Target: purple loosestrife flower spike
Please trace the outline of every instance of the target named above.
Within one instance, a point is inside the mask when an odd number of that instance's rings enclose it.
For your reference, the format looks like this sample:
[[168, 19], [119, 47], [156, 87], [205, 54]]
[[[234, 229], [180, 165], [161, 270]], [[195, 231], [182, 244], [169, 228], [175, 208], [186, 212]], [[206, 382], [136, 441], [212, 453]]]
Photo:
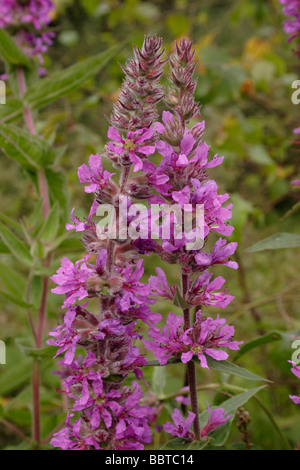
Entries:
[[[128, 62], [124, 70], [126, 74], [118, 101], [114, 106], [108, 133], [110, 141], [103, 154], [122, 167], [120, 187], [113, 181], [114, 174], [104, 169], [101, 154], [90, 155], [89, 164], [82, 164], [78, 170], [79, 181], [85, 185], [85, 192], [94, 194], [94, 198], [87, 221], [82, 221], [74, 215], [74, 208], [71, 214], [72, 223], [65, 226], [69, 230], [75, 230], [82, 233], [82, 242], [88, 254], [83, 259], [73, 263], [64, 256], [61, 266], [52, 279], [58, 286], [51, 291], [66, 296], [62, 307], [67, 309], [63, 323], [50, 333], [51, 338], [48, 343], [58, 348], [56, 356], [63, 355], [60, 364], [65, 367], [63, 390], [73, 402], [72, 414], [68, 415], [65, 428], [54, 435], [51, 442], [53, 446], [68, 449], [142, 450], [145, 444], [152, 442], [152, 435], [148, 422], [154, 413], [149, 407], [140, 404], [144, 394], [136, 381], [131, 388], [123, 385], [129, 373], [134, 373], [137, 379], [144, 379], [140, 367], [145, 365], [146, 359], [135, 344], [142, 337], [136, 328], [138, 319], [152, 327], [162, 319], [161, 315], [151, 311], [150, 306], [155, 302], [151, 295], [151, 286], [140, 281], [144, 272], [143, 261], [138, 254], [153, 248], [149, 245], [142, 246], [129, 241], [106, 239], [105, 233], [100, 236], [93, 218], [100, 204], [108, 203], [117, 208], [120, 195], [126, 195], [131, 166], [135, 172], [142, 168], [144, 160], [154, 153], [156, 137], [152, 123], [157, 119], [156, 104], [164, 94], [158, 82], [162, 72], [162, 39], [155, 37], [146, 37], [141, 50], [135, 48], [135, 58]], [[100, 313], [90, 311], [89, 298], [99, 299]], [[82, 357], [77, 354], [78, 347], [86, 352]], [[128, 197], [125, 204], [129, 207], [133, 204]]]
[[[169, 80], [170, 84], [165, 102], [169, 109], [162, 112], [162, 122], [158, 121], [153, 125], [158, 136], [155, 149], [162, 158], [158, 164], [145, 160], [143, 164], [143, 171], [148, 181], [148, 194], [153, 189], [149, 201], [165, 207], [155, 219], [163, 218], [158, 228], [161, 238], [154, 250], [165, 262], [179, 265], [181, 270], [181, 289], [170, 286], [162, 270], [157, 271], [157, 276], [150, 276], [151, 291], [153, 295], [172, 300], [178, 306], [178, 292], [181, 299], [179, 303], [183, 309], [183, 317], [170, 313], [165, 326], [160, 328], [154, 327], [149, 330], [149, 339], [143, 341], [145, 346], [153, 352], [160, 364], [166, 364], [168, 360], [174, 357], [187, 364], [187, 369], [192, 411], [195, 417], [193, 421], [195, 439], [201, 439], [200, 426], [198, 412], [195, 363], [192, 359], [196, 356], [203, 368], [208, 368], [207, 355], [219, 361], [227, 360], [228, 355], [224, 348], [238, 349], [241, 342], [233, 341], [234, 328], [221, 319], [206, 318], [198, 311], [193, 325], [191, 325], [190, 310], [193, 306], [213, 306], [224, 308], [234, 299], [223, 287], [225, 279], [220, 276], [214, 278], [209, 269], [219, 264], [235, 269], [239, 267], [231, 258], [237, 248], [237, 243], [229, 243], [222, 237], [231, 236], [233, 229], [227, 222], [232, 216], [232, 204], [228, 204], [229, 194], [218, 194], [217, 182], [209, 178], [210, 171], [223, 162], [224, 157], [216, 155], [209, 159], [209, 147], [203, 138], [205, 127], [205, 121], [194, 122], [200, 115], [200, 107], [194, 98], [197, 82], [193, 76], [197, 65], [195, 48], [190, 41], [183, 39], [176, 46], [169, 58], [170, 72]], [[165, 235], [166, 219], [170, 206], [183, 209], [184, 215], [188, 212], [193, 227], [202, 228], [202, 243], [190, 246], [188, 241], [196, 241], [196, 233], [192, 231], [185, 233], [183, 224], [178, 230], [178, 213], [173, 213], [169, 219], [171, 230], [169, 234]], [[221, 235], [210, 252], [205, 247], [212, 234]], [[199, 206], [203, 217], [200, 222], [196, 216]]]

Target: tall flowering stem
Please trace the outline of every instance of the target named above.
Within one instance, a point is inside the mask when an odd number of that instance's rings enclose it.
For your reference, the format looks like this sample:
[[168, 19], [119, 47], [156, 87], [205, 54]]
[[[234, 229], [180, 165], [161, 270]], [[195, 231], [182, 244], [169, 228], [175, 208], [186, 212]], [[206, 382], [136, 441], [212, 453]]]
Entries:
[[[142, 337], [136, 328], [138, 319], [153, 327], [161, 320], [161, 315], [150, 310], [150, 306], [155, 301], [150, 297], [151, 291], [150, 286], [141, 282], [144, 270], [139, 247], [132, 241], [124, 240], [119, 237], [122, 213], [133, 205], [128, 196], [128, 187], [131, 171], [136, 172], [142, 168], [144, 160], [154, 153], [157, 136], [152, 127], [158, 117], [155, 105], [163, 96], [163, 91], [158, 82], [162, 73], [162, 39], [155, 37], [146, 37], [142, 48], [134, 50], [134, 58], [128, 61], [124, 69], [126, 75], [116, 104], [109, 120], [108, 142], [102, 155], [90, 155], [89, 165], [83, 164], [78, 168], [79, 181], [85, 184], [85, 192], [94, 194], [94, 199], [87, 222], [83, 222], [75, 217], [73, 211], [71, 216], [73, 223], [66, 226], [82, 233], [82, 239], [87, 255], [74, 264], [65, 257], [62, 261], [62, 265], [52, 279], [58, 285], [52, 292], [65, 295], [64, 307], [68, 308], [62, 323], [50, 335], [54, 338], [48, 342], [58, 346], [58, 354], [65, 354], [60, 362], [64, 367], [64, 391], [73, 401], [73, 407], [66, 422], [66, 427], [54, 435], [51, 442], [53, 446], [65, 449], [143, 449], [145, 443], [151, 442], [152, 438], [148, 422], [152, 413], [150, 407], [140, 404], [143, 394], [137, 382], [133, 382], [131, 388], [123, 384], [129, 373], [134, 373], [137, 379], [143, 379], [141, 367], [146, 364], [146, 359], [134, 343]], [[93, 220], [93, 216], [103, 204], [110, 204], [115, 210], [118, 235], [114, 238], [108, 237], [105, 231], [100, 233]], [[102, 168], [102, 157], [109, 158], [120, 172], [119, 186], [114, 181], [113, 174]], [[88, 310], [89, 298], [99, 299], [100, 311], [96, 314]], [[76, 356], [77, 347], [85, 349], [85, 357]], [[76, 421], [72, 419], [76, 411], [81, 415]], [[125, 225], [131, 221], [126, 219]]]
[[[152, 439], [148, 420], [153, 420], [153, 409], [140, 403], [143, 395], [136, 381], [129, 387], [124, 385], [124, 380], [133, 372], [137, 379], [143, 379], [142, 367], [148, 362], [135, 343], [144, 338], [136, 328], [138, 319], [147, 325], [149, 338], [143, 340], [145, 347], [153, 351], [160, 364], [166, 364], [170, 358], [180, 358], [187, 367], [192, 411], [185, 421], [176, 411], [172, 415], [175, 425], [166, 423], [164, 430], [182, 438], [199, 440], [206, 437], [214, 428], [227, 420], [224, 410], [212, 414], [204, 430], [200, 431], [195, 361], [197, 357], [202, 368], [208, 368], [207, 355], [217, 360], [225, 360], [228, 356], [224, 349], [238, 349], [240, 343], [233, 341], [234, 329], [223, 320], [204, 317], [199, 307], [209, 305], [225, 308], [233, 298], [222, 287], [225, 281], [222, 277], [212, 278], [209, 268], [218, 263], [237, 269], [237, 264], [229, 259], [237, 245], [220, 238], [210, 254], [203, 247], [210, 232], [217, 232], [225, 236], [230, 235], [233, 229], [225, 223], [231, 216], [231, 205], [223, 207], [229, 196], [217, 194], [217, 183], [208, 179], [207, 170], [222, 163], [223, 158], [216, 156], [208, 162], [208, 146], [203, 142], [204, 122], [199, 122], [188, 128], [190, 120], [199, 117], [200, 109], [194, 98], [196, 83], [193, 76], [196, 66], [192, 42], [182, 40], [168, 60], [171, 68], [170, 85], [165, 101], [172, 111], [164, 111], [160, 123], [155, 105], [166, 95], [159, 83], [164, 64], [161, 38], [146, 37], [142, 49], [134, 48], [134, 58], [128, 61], [123, 69], [125, 76], [118, 100], [109, 119], [108, 140], [102, 155], [90, 155], [89, 164], [82, 164], [78, 170], [79, 181], [85, 184], [85, 192], [95, 194], [88, 218], [84, 221], [79, 220], [72, 211], [70, 224], [66, 227], [82, 233], [82, 241], [87, 255], [74, 263], [64, 257], [59, 269], [52, 279], [57, 285], [52, 292], [65, 295], [63, 307], [67, 309], [63, 322], [50, 334], [52, 338], [48, 343], [58, 347], [57, 355], [64, 355], [60, 362], [65, 369], [63, 391], [73, 402], [65, 427], [53, 436], [52, 445], [64, 449], [141, 449]], [[170, 285], [162, 268], [156, 268], [156, 276], [150, 276], [148, 284], [140, 282], [144, 272], [142, 255], [154, 253], [168, 263], [180, 266], [182, 287]], [[162, 316], [151, 309], [157, 295], [179, 303], [183, 309], [183, 318], [170, 312], [165, 327], [157, 328]], [[112, 208], [115, 231], [94, 222], [94, 214], [100, 215], [105, 204]], [[147, 200], [152, 204], [162, 204], [158, 212], [153, 213], [150, 208], [136, 212], [132, 200]], [[114, 181], [115, 174], [103, 169], [102, 158], [107, 157], [120, 172], [119, 185]], [[183, 231], [183, 225], [179, 223], [179, 209], [185, 209], [193, 223], [188, 232]], [[127, 237], [133, 222], [139, 225], [138, 237]], [[90, 298], [99, 299], [100, 307], [96, 314], [91, 311]], [[150, 159], [155, 152], [164, 157], [157, 166]], [[153, 239], [149, 225], [144, 223], [150, 220], [158, 235], [158, 240]], [[198, 306], [193, 325], [190, 316], [190, 310]], [[203, 209], [201, 222], [196, 218], [198, 205]], [[169, 208], [175, 204], [177, 208], [168, 220]], [[170, 234], [165, 231], [168, 221], [172, 229]], [[77, 354], [78, 348], [85, 351], [84, 357]], [[188, 429], [193, 422], [194, 434]], [[201, 229], [204, 236], [199, 240]]]
[[[226, 280], [219, 276], [213, 280], [209, 268], [220, 263], [237, 270], [237, 263], [229, 259], [236, 249], [237, 243], [228, 243], [222, 237], [217, 240], [211, 253], [203, 250], [209, 235], [214, 232], [226, 236], [231, 235], [233, 228], [227, 225], [227, 220], [231, 218], [231, 204], [223, 206], [229, 197], [226, 193], [218, 196], [216, 183], [208, 178], [208, 170], [222, 163], [223, 158], [216, 155], [208, 162], [209, 147], [203, 140], [205, 125], [204, 121], [197, 122], [200, 116], [200, 108], [194, 97], [197, 83], [193, 76], [196, 67], [195, 52], [192, 42], [183, 39], [177, 44], [169, 59], [170, 71], [170, 85], [165, 101], [169, 110], [162, 113], [162, 122], [155, 123], [155, 130], [161, 135], [156, 145], [157, 151], [163, 158], [158, 165], [144, 161], [143, 170], [154, 191], [148, 200], [161, 204], [163, 221], [160, 227], [161, 244], [157, 243], [153, 249], [165, 262], [179, 265], [181, 272], [181, 291], [178, 287], [168, 285], [167, 277], [161, 268], [156, 269], [157, 275], [150, 278], [152, 293], [171, 300], [178, 306], [183, 307], [183, 318], [172, 313], [168, 317], [166, 326], [161, 329], [155, 327], [150, 329], [149, 334], [150, 340], [144, 340], [145, 347], [152, 350], [161, 365], [173, 357], [180, 358], [183, 363], [187, 364], [187, 374], [192, 412], [184, 424], [177, 409], [172, 417], [179, 427], [168, 425], [163, 428], [174, 435], [189, 439], [199, 440], [217, 426], [217, 420], [212, 426], [206, 425], [205, 432], [200, 430], [195, 359], [199, 359], [201, 367], [208, 368], [207, 355], [219, 361], [227, 359], [228, 355], [222, 348], [238, 349], [241, 342], [233, 341], [234, 327], [225, 324], [225, 320], [203, 317], [200, 307], [211, 306], [225, 308], [234, 298], [221, 288]], [[164, 217], [175, 203], [193, 222], [189, 232], [178, 230], [179, 219], [176, 212], [170, 222], [174, 229], [170, 236], [164, 236]], [[192, 324], [190, 311], [195, 305], [198, 309]], [[202, 211], [202, 220], [196, 218], [198, 206]], [[222, 410], [222, 419], [218, 424], [228, 419]], [[194, 433], [189, 432], [189, 427], [193, 423]], [[191, 120], [196, 122], [190, 125]]]

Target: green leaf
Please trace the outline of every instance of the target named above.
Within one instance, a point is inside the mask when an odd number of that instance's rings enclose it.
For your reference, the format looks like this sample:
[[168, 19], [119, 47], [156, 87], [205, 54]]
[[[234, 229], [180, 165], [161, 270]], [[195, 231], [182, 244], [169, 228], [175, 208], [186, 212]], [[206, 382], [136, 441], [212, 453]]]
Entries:
[[21, 360], [16, 363], [9, 366], [1, 366], [2, 370], [1, 371], [0, 395], [5, 395], [10, 393], [14, 390], [18, 388], [29, 381], [31, 376], [32, 362], [32, 358], [26, 358]]
[[293, 341], [293, 339], [300, 336], [300, 331], [290, 332], [286, 333], [275, 330], [265, 335], [260, 337], [259, 337], [243, 345], [237, 353], [235, 357], [235, 360], [239, 359], [242, 355], [253, 349], [269, 343], [275, 342], [279, 340], [286, 340]]
[[0, 263], [0, 276], [1, 284], [14, 296], [19, 296], [25, 293], [26, 289], [26, 282], [24, 277], [18, 272], [6, 264]]
[[0, 221], [0, 235], [3, 241], [9, 249], [12, 254], [20, 261], [31, 268], [33, 261], [29, 251], [29, 247], [22, 241], [18, 238], [4, 225]]
[[49, 214], [43, 225], [42, 229], [41, 230], [40, 237], [39, 237], [42, 243], [48, 243], [54, 240], [57, 234], [59, 228], [60, 214], [60, 207], [58, 202], [56, 201], [52, 208], [51, 209]]
[[227, 373], [231, 375], [235, 375], [249, 380], [270, 382], [266, 379], [255, 374], [226, 360], [227, 361], [217, 361], [211, 357], [206, 355], [207, 363], [209, 368], [212, 369], [222, 372]]
[[40, 305], [43, 289], [43, 282], [41, 276], [35, 276], [37, 275], [33, 276], [30, 285], [30, 301], [33, 306], [38, 308]]
[[32, 108], [40, 108], [80, 87], [90, 78], [96, 75], [98, 72], [106, 67], [108, 63], [120, 49], [120, 46], [115, 46], [95, 56], [82, 61], [62, 71], [57, 72], [38, 82], [35, 85], [28, 89], [24, 97], [27, 104]]
[[20, 50], [15, 41], [11, 38], [7, 32], [0, 28], [0, 54], [6, 62], [16, 66], [23, 66], [28, 67], [30, 66], [30, 62], [27, 56]]
[[252, 161], [260, 165], [273, 165], [275, 164], [271, 157], [269, 155], [266, 149], [263, 145], [259, 144], [255, 145], [254, 145], [249, 148], [249, 154]]
[[0, 254], [9, 254], [10, 252], [6, 245], [4, 244], [2, 240], [0, 240]]
[[33, 358], [41, 360], [46, 359], [53, 359], [53, 358], [57, 352], [57, 347], [53, 346], [47, 346], [43, 348], [39, 349], [27, 346], [26, 344], [22, 344], [22, 342], [18, 340], [18, 346], [23, 354], [27, 356], [33, 357]]
[[7, 124], [0, 124], [0, 146], [7, 156], [18, 162], [23, 168], [30, 170], [36, 170], [51, 165], [55, 158], [55, 153], [51, 147], [41, 138], [15, 126]]
[[57, 171], [50, 169], [46, 169], [46, 177], [48, 184], [50, 197], [53, 202], [58, 201], [59, 204], [63, 211], [63, 217], [67, 217], [68, 213], [68, 209], [69, 195], [67, 178], [65, 172], [62, 170], [57, 170]]
[[256, 252], [268, 250], [274, 250], [286, 248], [293, 248], [300, 247], [300, 235], [296, 234], [286, 233], [282, 232], [282, 233], [279, 232], [265, 239], [258, 242], [250, 247], [246, 249], [246, 252]]
[[12, 219], [8, 216], [2, 213], [0, 213], [0, 220], [6, 223], [6, 224], [11, 226], [11, 228], [12, 228], [19, 231], [23, 233], [23, 227], [19, 223]]
[[13, 98], [8, 98], [5, 105], [0, 106], [0, 122], [3, 123], [8, 123], [13, 121], [17, 119], [22, 116], [23, 110], [22, 103], [19, 99]]
[[12, 296], [4, 292], [0, 291], [0, 298], [2, 298], [9, 301], [9, 302], [19, 306], [26, 309], [27, 309], [33, 306], [32, 305], [25, 302], [20, 299], [16, 296]]
[[166, 384], [166, 368], [167, 367], [164, 366], [160, 367], [155, 367], [153, 371], [152, 378], [152, 387], [153, 391], [157, 397], [158, 398], [160, 399], [164, 397], [164, 391]]

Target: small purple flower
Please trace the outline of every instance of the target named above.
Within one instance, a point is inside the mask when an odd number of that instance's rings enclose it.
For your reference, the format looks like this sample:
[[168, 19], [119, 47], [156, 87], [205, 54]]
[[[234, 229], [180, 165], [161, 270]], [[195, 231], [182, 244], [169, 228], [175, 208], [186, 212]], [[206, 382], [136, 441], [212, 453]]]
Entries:
[[172, 417], [174, 424], [168, 422], [164, 424], [163, 429], [168, 433], [174, 436], [181, 437], [185, 439], [192, 440], [194, 439], [194, 434], [189, 430], [195, 418], [195, 414], [191, 412], [188, 412], [188, 416], [185, 421], [178, 409], [175, 409], [172, 415]]
[[214, 429], [223, 424], [227, 421], [233, 416], [231, 415], [226, 416], [226, 411], [222, 408], [216, 408], [212, 410], [210, 408], [208, 404], [207, 405], [210, 416], [208, 421], [201, 431], [201, 438], [207, 438], [208, 436]]
[[182, 362], [186, 363], [192, 360], [193, 356], [197, 356], [200, 362], [201, 367], [209, 369], [205, 354], [219, 361], [226, 360], [229, 356], [222, 348], [228, 348], [232, 350], [238, 350], [239, 346], [242, 342], [233, 341], [234, 330], [234, 326], [225, 325], [227, 320], [217, 317], [216, 321], [209, 317], [203, 320], [200, 309], [196, 315], [196, 321], [193, 328], [182, 330], [183, 318], [172, 313], [169, 314], [166, 325], [163, 329], [153, 328], [149, 330], [149, 336], [153, 340], [143, 340], [144, 344], [147, 349], [152, 350], [161, 365], [166, 364], [169, 358], [173, 356], [180, 357]]
[[88, 430], [86, 425], [79, 419], [75, 421], [74, 426], [70, 422], [70, 418], [74, 415], [69, 413], [66, 422], [66, 427], [54, 434], [50, 442], [51, 445], [57, 448], [61, 448], [63, 450], [89, 450], [93, 449], [97, 450], [101, 450], [101, 448], [93, 435], [93, 432]]
[[87, 280], [94, 274], [94, 270], [87, 266], [86, 261], [90, 256], [87, 256], [73, 264], [70, 260], [65, 257], [62, 258], [61, 263], [61, 267], [57, 271], [57, 273], [50, 278], [59, 286], [50, 291], [56, 294], [66, 294], [65, 300], [62, 307], [63, 308], [67, 307], [73, 304], [77, 299], [81, 300], [89, 295], [85, 287]]
[[218, 264], [224, 265], [234, 269], [238, 269], [238, 263], [233, 261], [227, 260], [232, 254], [233, 255], [237, 247], [237, 243], [235, 242], [228, 243], [225, 239], [220, 238], [215, 244], [212, 253], [207, 253], [201, 251], [195, 255], [195, 260], [197, 264], [201, 267], [207, 268], [207, 267]]
[[134, 166], [134, 173], [142, 169], [143, 165], [142, 158], [149, 155], [153, 154], [155, 151], [155, 147], [150, 145], [144, 145], [144, 142], [152, 138], [154, 132], [152, 127], [140, 129], [134, 132], [131, 131], [127, 133], [127, 136], [125, 140], [121, 137], [119, 131], [112, 127], [110, 127], [108, 133], [108, 137], [114, 142], [109, 142], [108, 146], [109, 150], [113, 152], [118, 155], [124, 154], [124, 152], [128, 153], [130, 161]]
[[205, 270], [196, 280], [191, 286], [188, 295], [188, 301], [193, 305], [199, 305], [216, 306], [222, 308], [226, 308], [229, 304], [235, 298], [230, 295], [224, 290], [217, 292], [219, 290], [224, 286], [225, 280], [222, 276], [215, 277], [211, 282], [212, 274]]
[[78, 169], [78, 178], [81, 183], [89, 183], [89, 185], [85, 186], [85, 192], [88, 193], [96, 192], [99, 188], [103, 189], [107, 184], [110, 179], [115, 173], [111, 173], [107, 170], [103, 171], [103, 168], [101, 160], [101, 156], [97, 153], [96, 155], [90, 155], [89, 160], [89, 166], [85, 164], [81, 165]]
[[150, 293], [150, 286], [142, 283], [140, 280], [144, 273], [143, 260], [139, 260], [134, 271], [132, 265], [131, 267], [128, 263], [125, 269], [119, 269], [119, 270], [124, 278], [124, 282], [122, 287], [123, 291], [120, 295], [117, 301], [119, 307], [121, 311], [127, 311], [132, 305], [137, 304], [142, 306], [145, 301], [147, 304], [148, 296]]
[[175, 295], [176, 290], [176, 286], [174, 285], [169, 285], [167, 279], [166, 275], [163, 270], [159, 267], [158, 267], [154, 270], [156, 270], [157, 276], [150, 276], [149, 281], [149, 283], [151, 287], [152, 294], [158, 295], [161, 297], [167, 298], [171, 300], [173, 300]]

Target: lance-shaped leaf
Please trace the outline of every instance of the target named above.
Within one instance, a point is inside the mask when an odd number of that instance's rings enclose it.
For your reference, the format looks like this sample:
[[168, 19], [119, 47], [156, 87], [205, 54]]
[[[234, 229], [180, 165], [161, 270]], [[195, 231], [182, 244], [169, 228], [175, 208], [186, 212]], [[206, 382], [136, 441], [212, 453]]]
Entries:
[[24, 97], [27, 104], [33, 108], [40, 108], [80, 87], [90, 78], [96, 75], [101, 70], [105, 68], [110, 60], [114, 57], [116, 53], [120, 48], [119, 46], [115, 46], [95, 56], [80, 62], [62, 71], [57, 72], [38, 82], [35, 85], [28, 89]]
[[6, 101], [6, 102], [5, 106], [0, 106], [0, 122], [3, 123], [8, 123], [13, 121], [17, 119], [22, 116], [23, 110], [22, 103], [19, 99], [15, 98], [11, 98]]
[[42, 227], [41, 232], [39, 237], [42, 242], [44, 243], [48, 243], [54, 240], [57, 234], [59, 228], [60, 214], [60, 207], [58, 202], [56, 200], [56, 202], [51, 209], [49, 214]]
[[256, 243], [245, 251], [250, 252], [256, 252], [268, 250], [274, 250], [288, 248], [293, 248], [300, 247], [300, 234], [284, 233], [279, 232], [267, 238]]
[[[253, 373], [239, 366], [228, 361], [218, 361], [207, 355], [205, 355], [209, 368], [225, 373], [238, 376], [249, 380], [256, 381], [260, 381], [271, 382], [267, 379]], [[162, 366], [156, 359], [152, 361], [147, 361], [146, 366]], [[167, 364], [181, 363], [180, 358], [173, 357], [168, 360]], [[195, 362], [199, 362], [198, 358], [194, 357], [193, 359]]]
[[299, 330], [288, 332], [283, 332], [275, 330], [265, 335], [256, 338], [244, 344], [235, 355], [235, 360], [236, 360], [249, 351], [253, 349], [261, 346], [267, 344], [275, 342], [275, 341], [284, 340], [288, 342], [291, 342], [300, 336], [300, 332]]
[[31, 267], [33, 263], [33, 259], [30, 253], [28, 245], [22, 241], [12, 232], [3, 224], [0, 221], [0, 235], [3, 241], [13, 255], [20, 261], [27, 266]]
[[253, 373], [228, 361], [218, 361], [207, 355], [206, 354], [207, 363], [209, 368], [232, 375], [235, 375], [249, 380], [256, 381], [260, 381], [271, 382], [267, 379]]
[[16, 161], [24, 168], [28, 170], [36, 170], [43, 167], [50, 166], [53, 162], [55, 158], [55, 153], [51, 147], [43, 139], [24, 130], [9, 124], [0, 124], [0, 147], [8, 157]]
[[28, 58], [19, 48], [13, 39], [9, 35], [7, 32], [0, 28], [0, 54], [5, 61], [15, 66], [23, 66], [28, 67], [30, 66], [30, 62]]
[[[21, 298], [25, 295], [26, 289], [26, 278], [17, 271], [11, 267], [4, 263], [0, 263], [0, 278], [1, 288], [5, 287], [5, 288], [12, 296]], [[8, 252], [9, 254], [9, 249]]]
[[68, 205], [69, 199], [68, 184], [66, 175], [64, 171], [60, 169], [56, 171], [50, 168], [46, 170], [46, 177], [48, 184], [50, 197], [52, 202], [58, 201], [60, 206], [63, 211], [63, 218], [66, 218], [68, 215]]

